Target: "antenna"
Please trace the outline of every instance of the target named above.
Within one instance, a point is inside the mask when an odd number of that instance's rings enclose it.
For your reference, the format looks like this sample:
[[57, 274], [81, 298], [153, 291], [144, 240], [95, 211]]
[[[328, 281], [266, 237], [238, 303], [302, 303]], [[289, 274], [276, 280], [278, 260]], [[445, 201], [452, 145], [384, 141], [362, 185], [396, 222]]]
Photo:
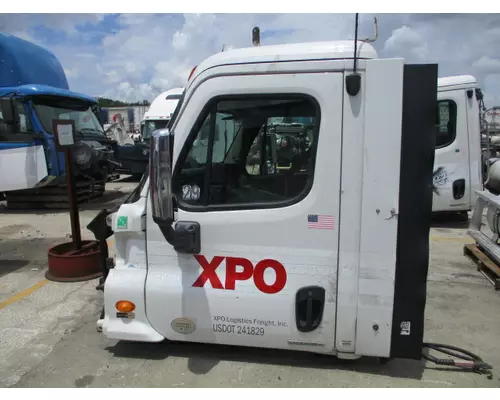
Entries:
[[259, 46], [260, 44], [260, 28], [256, 26], [256, 27], [253, 28], [252, 33], [252, 42], [254, 46]]
[[355, 30], [354, 49], [354, 60], [353, 73], [356, 74], [357, 64], [357, 51], [358, 31], [358, 19], [359, 15], [357, 12], [355, 15]]
[[224, 52], [226, 48], [226, 44], [223, 44], [222, 47], [221, 52]]
[[346, 76], [346, 89], [347, 93], [351, 96], [355, 96], [359, 93], [361, 86], [361, 76], [357, 72], [357, 52], [358, 30], [358, 21], [359, 15], [357, 12], [355, 15], [355, 31], [354, 48], [353, 69], [353, 73]]

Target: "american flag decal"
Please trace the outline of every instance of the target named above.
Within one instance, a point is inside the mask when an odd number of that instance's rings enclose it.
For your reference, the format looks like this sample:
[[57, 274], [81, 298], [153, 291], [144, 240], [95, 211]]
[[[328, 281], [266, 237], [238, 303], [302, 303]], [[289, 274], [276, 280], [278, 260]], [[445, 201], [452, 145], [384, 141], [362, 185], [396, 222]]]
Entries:
[[310, 214], [307, 219], [308, 223], [308, 229], [320, 229], [333, 230], [334, 228], [334, 224], [335, 220], [334, 216], [330, 215], [324, 215]]

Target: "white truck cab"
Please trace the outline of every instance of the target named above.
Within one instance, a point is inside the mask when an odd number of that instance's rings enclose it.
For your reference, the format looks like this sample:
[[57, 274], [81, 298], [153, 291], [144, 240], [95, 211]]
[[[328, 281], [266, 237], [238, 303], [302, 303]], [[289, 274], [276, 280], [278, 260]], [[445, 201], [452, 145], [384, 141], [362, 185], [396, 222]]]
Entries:
[[[364, 42], [340, 41], [254, 47], [221, 52], [203, 61], [191, 75], [172, 124], [152, 135], [150, 168], [131, 198], [107, 216], [109, 230], [114, 234], [116, 256], [104, 284], [104, 316], [97, 322], [104, 335], [113, 339], [152, 342], [168, 340], [287, 349], [329, 354], [344, 358], [358, 358], [362, 356], [421, 358], [428, 261], [428, 239], [432, 205], [432, 181], [436, 132], [437, 65], [407, 65], [403, 59], [378, 59], [374, 47]], [[272, 136], [292, 133], [299, 139], [287, 168], [273, 168], [279, 157], [279, 140]]]
[[482, 189], [482, 162], [479, 100], [480, 92], [477, 81], [472, 75], [441, 77], [438, 81], [437, 131], [434, 176], [433, 182], [434, 186], [433, 211], [438, 212], [467, 212], [474, 208], [476, 200], [475, 191]]
[[157, 96], [153, 101], [145, 114], [141, 123], [141, 135], [143, 139], [149, 139], [154, 130], [165, 128], [170, 120], [181, 97], [184, 90], [184, 88], [175, 88], [164, 92]]

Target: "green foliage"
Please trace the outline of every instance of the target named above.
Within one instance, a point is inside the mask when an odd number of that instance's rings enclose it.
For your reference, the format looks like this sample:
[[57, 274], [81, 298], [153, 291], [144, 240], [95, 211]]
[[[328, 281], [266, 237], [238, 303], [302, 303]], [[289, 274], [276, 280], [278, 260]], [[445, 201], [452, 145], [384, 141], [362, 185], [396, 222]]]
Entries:
[[128, 103], [130, 102], [121, 102], [123, 101], [108, 99], [110, 98], [97, 97], [97, 100], [100, 107], [124, 107], [131, 106], [146, 105], [146, 106], [150, 105], [149, 101], [145, 100], [138, 102]]

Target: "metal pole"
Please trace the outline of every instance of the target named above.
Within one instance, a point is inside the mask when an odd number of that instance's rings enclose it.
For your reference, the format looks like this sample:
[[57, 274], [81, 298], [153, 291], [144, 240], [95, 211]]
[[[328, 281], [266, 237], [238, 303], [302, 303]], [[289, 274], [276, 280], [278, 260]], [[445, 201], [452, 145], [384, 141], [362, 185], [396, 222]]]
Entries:
[[490, 138], [491, 140], [490, 133], [490, 125], [486, 120], [486, 113], [491, 110], [495, 108], [493, 107], [483, 111], [483, 120], [485, 121], [486, 129], [486, 143], [487, 151], [486, 170], [487, 168], [486, 175], [486, 180], [487, 182], [489, 178], [490, 168], [490, 164], [489, 160], [491, 159], [491, 155]]
[[66, 176], [67, 191], [69, 208], [71, 224], [71, 230], [73, 242], [73, 246], [74, 250], [79, 250], [81, 247], [81, 237], [79, 217], [78, 207], [76, 199], [76, 187], [72, 171], [71, 162], [71, 149], [65, 148]]

